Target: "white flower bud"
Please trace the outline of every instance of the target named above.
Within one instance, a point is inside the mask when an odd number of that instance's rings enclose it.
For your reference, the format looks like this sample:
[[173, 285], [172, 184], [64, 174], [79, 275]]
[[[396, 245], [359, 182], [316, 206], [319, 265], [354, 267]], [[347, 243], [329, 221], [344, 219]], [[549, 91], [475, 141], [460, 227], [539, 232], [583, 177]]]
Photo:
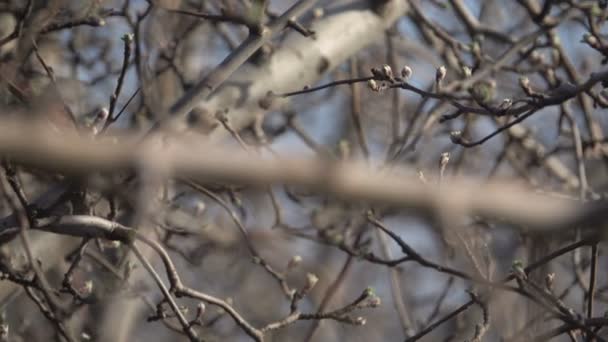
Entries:
[[103, 129], [108, 119], [109, 115], [109, 113], [107, 109], [102, 107], [95, 113], [88, 127], [90, 127], [92, 135], [96, 135], [100, 133]]
[[366, 324], [366, 319], [363, 317], [360, 316], [355, 319], [354, 324], [357, 325], [362, 326]]
[[200, 302], [197, 306], [197, 316], [200, 320], [201, 319], [203, 315], [204, 315], [206, 311], [206, 307], [204, 303]]
[[548, 273], [545, 277], [545, 284], [547, 289], [551, 290], [553, 287], [554, 282], [555, 278], [555, 273]]
[[302, 257], [298, 255], [294, 255], [289, 261], [287, 265], [287, 270], [291, 270], [297, 267], [301, 264], [302, 260]]
[[401, 73], [401, 75], [404, 80], [406, 80], [410, 78], [413, 72], [411, 68], [407, 65], [406, 65], [402, 68]]
[[305, 286], [306, 292], [310, 291], [318, 282], [319, 279], [315, 274], [311, 273], [307, 273], [306, 278], [306, 284]]
[[446, 67], [442, 65], [436, 71], [436, 83], [438, 84], [442, 82], [445, 78], [447, 73], [447, 71]]
[[389, 80], [392, 80], [394, 77], [392, 69], [389, 65], [386, 64], [382, 66], [382, 72], [384, 77]]
[[322, 18], [324, 15], [324, 9], [320, 7], [317, 7], [313, 9], [313, 17], [316, 19]]
[[442, 166], [442, 167], [448, 164], [450, 157], [450, 153], [448, 152], [443, 152], [441, 155], [440, 166]]
[[83, 286], [81, 286], [79, 290], [81, 296], [82, 295], [83, 297], [87, 297], [91, 295], [93, 291], [93, 284], [92, 280], [88, 280], [84, 282]]
[[370, 79], [367, 83], [368, 87], [373, 91], [376, 92], [378, 92], [380, 89], [377, 83], [374, 79]]
[[462, 140], [462, 132], [460, 131], [452, 131], [450, 134], [450, 138], [453, 143], [460, 143]]

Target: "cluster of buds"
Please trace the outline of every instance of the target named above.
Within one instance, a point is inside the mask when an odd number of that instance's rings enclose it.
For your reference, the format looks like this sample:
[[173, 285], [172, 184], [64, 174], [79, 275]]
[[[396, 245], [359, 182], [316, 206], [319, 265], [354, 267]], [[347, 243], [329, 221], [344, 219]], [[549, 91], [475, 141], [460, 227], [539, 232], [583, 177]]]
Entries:
[[363, 317], [360, 316], [356, 318], [354, 322], [354, 325], [362, 326], [366, 324], [366, 319]]
[[[368, 287], [363, 292], [355, 301], [338, 310], [323, 314], [323, 315], [345, 323], [362, 326], [366, 324], [366, 318], [359, 316], [353, 317], [348, 314], [355, 310], [366, 308], [376, 308], [381, 305], [381, 301], [372, 288]], [[296, 310], [298, 301], [308, 294], [315, 286], [318, 283], [319, 279], [315, 274], [309, 273], [306, 276], [306, 284], [299, 290], [294, 292], [291, 305], [292, 310]]]
[[373, 68], [372, 67], [371, 72], [375, 80], [386, 81], [392, 82], [396, 79], [394, 79], [394, 75], [392, 69], [389, 65], [385, 64], [380, 68]]
[[378, 308], [381, 304], [381, 300], [375, 293], [374, 289], [368, 286], [363, 292], [355, 301], [340, 309], [336, 310], [330, 314], [331, 317], [341, 322], [361, 326], [366, 324], [366, 319], [360, 316], [354, 317], [347, 315], [355, 310], [370, 308]]
[[[368, 87], [373, 91], [378, 92], [387, 88], [387, 85], [379, 82], [386, 82], [393, 83], [400, 82], [405, 83], [411, 77], [413, 72], [410, 66], [404, 65], [400, 72], [400, 77], [396, 77], [392, 69], [389, 65], [385, 64], [380, 68], [371, 68], [372, 78], [367, 81]], [[441, 66], [436, 70], [435, 83], [438, 90], [440, 89], [441, 85], [447, 74], [447, 69], [445, 66]], [[471, 69], [465, 66], [463, 69], [466, 77], [471, 76]]]
[[453, 144], [461, 144], [463, 141], [463, 136], [461, 131], [454, 131], [450, 132], [450, 138]]
[[382, 82], [394, 83], [399, 82], [404, 82], [411, 77], [412, 73], [412, 69], [407, 65], [402, 68], [400, 72], [400, 77], [396, 76], [392, 69], [389, 65], [385, 64], [380, 68], [371, 68], [372, 77], [367, 83], [369, 89], [375, 92], [381, 91], [387, 88], [387, 84], [379, 82]]

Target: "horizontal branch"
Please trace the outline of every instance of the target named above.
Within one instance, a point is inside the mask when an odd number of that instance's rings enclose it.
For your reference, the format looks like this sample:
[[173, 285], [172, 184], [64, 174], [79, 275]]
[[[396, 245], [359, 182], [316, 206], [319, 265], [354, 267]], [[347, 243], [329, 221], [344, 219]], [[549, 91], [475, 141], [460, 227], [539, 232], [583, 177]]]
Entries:
[[484, 183], [464, 178], [445, 179], [440, 193], [434, 186], [421, 183], [411, 170], [397, 168], [377, 172], [360, 162], [335, 162], [323, 160], [279, 157], [269, 159], [234, 149], [210, 145], [200, 140], [175, 138], [169, 146], [143, 145], [130, 137], [94, 140], [76, 135], [57, 135], [40, 123], [24, 121], [0, 120], [0, 155], [9, 157], [14, 161], [43, 169], [64, 172], [70, 174], [86, 174], [94, 172], [116, 172], [122, 170], [136, 170], [143, 166], [169, 170], [175, 177], [189, 177], [200, 182], [221, 181], [261, 187], [276, 184], [287, 184], [303, 187], [350, 201], [367, 201], [432, 213], [443, 208], [502, 220], [531, 228], [551, 230], [569, 228], [573, 224], [601, 219], [601, 211], [607, 205], [603, 202], [592, 202], [584, 206], [578, 202], [544, 195], [509, 183]]

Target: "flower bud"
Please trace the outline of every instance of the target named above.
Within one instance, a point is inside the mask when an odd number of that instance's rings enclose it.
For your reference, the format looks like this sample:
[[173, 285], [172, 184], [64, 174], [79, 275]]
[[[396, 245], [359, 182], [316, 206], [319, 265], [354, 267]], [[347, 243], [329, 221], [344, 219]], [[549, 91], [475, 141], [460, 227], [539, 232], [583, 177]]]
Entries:
[[376, 92], [378, 92], [380, 89], [377, 83], [374, 79], [370, 79], [367, 83], [368, 87], [373, 91]]
[[385, 79], [389, 80], [393, 80], [394, 78], [394, 77], [392, 69], [389, 65], [386, 64], [382, 66], [382, 72]]
[[319, 279], [315, 274], [311, 273], [307, 273], [306, 278], [306, 283], [303, 289], [302, 288], [302, 293], [306, 293], [313, 289], [316, 284], [317, 284]]
[[529, 88], [530, 86], [530, 81], [528, 77], [523, 76], [519, 78], [519, 83], [522, 88]]
[[552, 290], [553, 288], [555, 277], [555, 273], [548, 273], [545, 277], [545, 285], [548, 290]]
[[109, 112], [106, 108], [102, 107], [98, 111], [95, 115], [91, 124], [91, 130], [93, 135], [96, 135], [102, 131], [109, 116]]
[[462, 142], [462, 132], [460, 131], [453, 131], [451, 132], [450, 133], [450, 137], [451, 141], [455, 144], [458, 144]]
[[435, 80], [437, 84], [439, 84], [445, 79], [447, 72], [447, 71], [446, 67], [442, 65], [436, 71], [436, 76]]
[[448, 163], [450, 158], [450, 153], [448, 152], [443, 152], [441, 155], [440, 165], [441, 167], [445, 167]]
[[197, 316], [200, 320], [201, 319], [203, 315], [204, 315], [206, 311], [206, 307], [204, 303], [200, 302], [197, 306], [197, 311], [196, 318]]
[[79, 290], [81, 296], [86, 297], [88, 297], [92, 294], [93, 290], [93, 281], [91, 280], [86, 280]]
[[366, 319], [363, 317], [360, 316], [355, 319], [354, 324], [357, 325], [362, 326], [366, 324]]
[[297, 267], [301, 264], [302, 260], [302, 257], [298, 255], [294, 255], [289, 261], [287, 265], [287, 270], [291, 270]]
[[412, 74], [412, 70], [409, 66], [405, 65], [402, 69], [401, 71], [401, 75], [404, 80], [406, 80], [410, 78]]
[[317, 7], [313, 9], [313, 16], [315, 19], [319, 19], [323, 17], [324, 15], [324, 9], [320, 7]]
[[[121, 38], [124, 42], [129, 44], [134, 41], [134, 36], [131, 32], [130, 34], [124, 34]], [[105, 25], [105, 21], [102, 25], [101, 23], [100, 26], [101, 26]]]

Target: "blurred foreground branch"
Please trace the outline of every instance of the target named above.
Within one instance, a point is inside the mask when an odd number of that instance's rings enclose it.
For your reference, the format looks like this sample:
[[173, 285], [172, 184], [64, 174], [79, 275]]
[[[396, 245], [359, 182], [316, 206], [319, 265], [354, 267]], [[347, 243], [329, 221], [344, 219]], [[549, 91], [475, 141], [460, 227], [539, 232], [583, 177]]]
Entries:
[[568, 228], [583, 223], [597, 223], [606, 204], [601, 202], [584, 206], [575, 201], [544, 195], [512, 184], [492, 182], [481, 185], [469, 179], [459, 177], [443, 180], [441, 193], [436, 187], [424, 184], [411, 172], [398, 168], [373, 172], [369, 167], [357, 162], [333, 162], [310, 159], [292, 159], [280, 157], [267, 159], [230, 148], [213, 146], [197, 139], [175, 139], [162, 147], [158, 141], [142, 143], [132, 138], [110, 138], [98, 141], [74, 135], [57, 135], [36, 122], [1, 120], [0, 125], [0, 153], [17, 162], [44, 169], [64, 172], [70, 174], [85, 174], [95, 172], [115, 172], [123, 170], [135, 170], [144, 163], [148, 167], [168, 168], [174, 176], [191, 178], [204, 183], [217, 181], [230, 182], [261, 187], [273, 184], [289, 184], [327, 193], [351, 201], [367, 201], [432, 213], [437, 210], [451, 210], [500, 219], [530, 229], [554, 230]]

